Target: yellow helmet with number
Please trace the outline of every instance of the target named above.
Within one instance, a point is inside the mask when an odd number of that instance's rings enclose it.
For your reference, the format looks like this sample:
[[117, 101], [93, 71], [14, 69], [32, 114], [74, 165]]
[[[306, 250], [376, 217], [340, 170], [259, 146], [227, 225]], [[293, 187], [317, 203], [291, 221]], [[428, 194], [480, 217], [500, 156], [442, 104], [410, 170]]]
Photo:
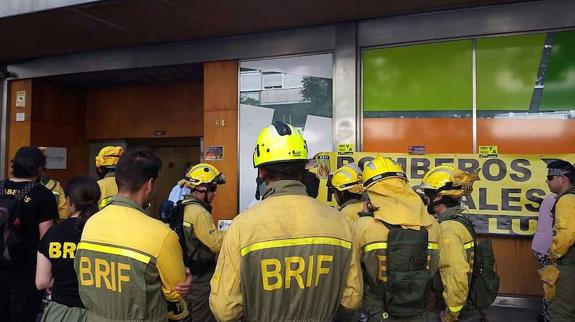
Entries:
[[460, 170], [448, 165], [441, 165], [430, 169], [424, 176], [421, 183], [417, 188], [424, 190], [434, 190], [441, 196], [445, 196], [455, 198], [459, 198], [473, 191], [473, 182], [480, 179], [478, 175], [479, 170], [473, 173]]
[[215, 167], [209, 164], [204, 163], [200, 163], [192, 167], [187, 173], [184, 179], [180, 181], [180, 185], [184, 185], [188, 187], [193, 189], [202, 184], [225, 184], [225, 178], [223, 174]]
[[97, 168], [102, 167], [110, 168], [114, 168], [118, 162], [120, 158], [124, 153], [123, 147], [119, 146], [104, 146], [99, 152], [95, 159], [96, 165]]
[[275, 163], [297, 161], [308, 161], [308, 152], [307, 145], [300, 131], [291, 125], [277, 121], [261, 131], [257, 139], [255, 149], [253, 155], [253, 165], [256, 167]]
[[362, 176], [361, 169], [354, 163], [349, 163], [339, 168], [330, 178], [330, 185], [336, 189], [340, 191], [348, 191], [355, 194], [360, 194], [363, 192], [362, 187]]
[[401, 166], [390, 158], [385, 157], [378, 155], [372, 160], [367, 162], [364, 166], [362, 176], [363, 186], [366, 190], [368, 187], [381, 180], [392, 178], [399, 178], [407, 180], [406, 174]]

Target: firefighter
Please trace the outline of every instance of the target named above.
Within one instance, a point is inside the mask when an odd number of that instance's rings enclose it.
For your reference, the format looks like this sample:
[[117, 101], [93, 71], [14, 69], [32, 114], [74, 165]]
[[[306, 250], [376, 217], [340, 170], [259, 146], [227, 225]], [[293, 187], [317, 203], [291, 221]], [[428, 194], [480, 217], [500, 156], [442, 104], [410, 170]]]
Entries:
[[554, 322], [571, 321], [575, 321], [575, 220], [575, 167], [568, 162], [561, 160], [557, 160], [548, 165], [547, 183], [551, 191], [557, 194], [557, 200], [554, 207], [554, 215], [553, 240], [550, 248], [548, 252], [552, 267], [558, 270], [558, 276], [554, 283], [547, 281], [551, 286], [555, 286], [554, 296], [550, 294], [551, 299], [549, 305], [550, 320]]
[[[356, 221], [354, 231], [361, 254], [361, 258], [364, 269], [365, 288], [364, 309], [370, 322], [402, 320], [400, 321], [424, 321], [432, 276], [436, 273], [439, 260], [438, 243], [441, 233], [439, 226], [433, 218], [426, 212], [425, 207], [420, 198], [409, 185], [402, 167], [391, 159], [377, 155], [374, 159], [365, 163], [362, 175], [363, 188], [367, 191], [369, 198], [368, 207], [373, 216], [363, 216]], [[401, 283], [408, 279], [410, 283]]]
[[[58, 207], [59, 216], [59, 220], [63, 220], [69, 218], [71, 214], [67, 205], [66, 200], [63, 189], [59, 181], [46, 175], [45, 170], [39, 180], [42, 185], [52, 192], [56, 200]], [[47, 147], [39, 147], [39, 148], [47, 159]]]
[[308, 157], [307, 145], [299, 130], [286, 123], [275, 122], [270, 126], [262, 130], [258, 136], [253, 155], [253, 164], [268, 187], [261, 202], [249, 208], [236, 217], [225, 235], [215, 272], [211, 282], [210, 306], [218, 321], [331, 321], [339, 307], [349, 310], [356, 310], [360, 303], [362, 291], [362, 284], [359, 261], [349, 225], [344, 217], [339, 215], [338, 211], [306, 195], [306, 187], [300, 182]]
[[363, 209], [362, 192], [361, 169], [354, 163], [349, 163], [339, 168], [328, 180], [328, 186], [332, 187], [335, 191], [334, 192], [335, 199], [339, 207], [339, 211], [345, 216], [345, 218], [352, 222], [358, 219]]
[[100, 179], [98, 182], [101, 192], [99, 203], [100, 209], [107, 205], [111, 199], [111, 197], [118, 194], [118, 188], [115, 179], [115, 168], [120, 158], [124, 153], [123, 147], [119, 146], [104, 146], [99, 152], [95, 159], [96, 169], [98, 175]]
[[85, 225], [80, 242], [76, 250], [74, 267], [77, 275], [80, 296], [86, 308], [88, 321], [154, 321], [179, 320], [185, 318], [188, 313], [183, 297], [189, 290], [191, 283], [191, 275], [187, 274], [183, 261], [183, 256], [176, 233], [161, 222], [146, 215], [142, 207], [150, 202], [161, 165], [161, 160], [149, 151], [135, 151], [123, 156], [118, 163], [116, 177], [120, 193], [112, 197], [108, 205], [89, 219]]
[[215, 268], [217, 254], [220, 250], [224, 234], [216, 228], [212, 219], [212, 203], [216, 195], [217, 186], [225, 183], [224, 175], [216, 168], [210, 164], [202, 163], [190, 168], [184, 179], [180, 181], [180, 185], [190, 189], [190, 194], [184, 196], [182, 203], [184, 207], [183, 222], [183, 228], [185, 236], [187, 253], [194, 283], [188, 296], [188, 307], [191, 313], [187, 321], [216, 321], [209, 307], [210, 282]]
[[473, 266], [474, 240], [468, 228], [461, 221], [451, 219], [461, 215], [465, 209], [461, 206], [461, 198], [472, 191], [472, 183], [479, 178], [477, 173], [470, 173], [456, 169], [448, 165], [443, 165], [432, 168], [427, 172], [418, 188], [423, 190], [427, 205], [427, 211], [436, 217], [441, 225], [442, 237], [440, 244], [440, 260], [439, 267], [441, 283], [434, 281], [434, 289], [442, 293], [446, 305], [446, 309], [442, 319], [448, 321], [457, 321], [462, 310], [467, 302], [470, 282]]

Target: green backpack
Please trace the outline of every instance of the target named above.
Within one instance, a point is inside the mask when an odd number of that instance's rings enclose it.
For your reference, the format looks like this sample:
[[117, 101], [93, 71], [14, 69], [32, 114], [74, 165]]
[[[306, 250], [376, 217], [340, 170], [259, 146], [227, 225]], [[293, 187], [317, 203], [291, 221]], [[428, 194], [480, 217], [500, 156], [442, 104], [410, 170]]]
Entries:
[[495, 300], [498, 294], [500, 285], [500, 278], [494, 269], [495, 265], [495, 258], [491, 239], [486, 239], [478, 243], [474, 225], [470, 219], [462, 215], [453, 215], [442, 218], [441, 222], [448, 220], [454, 220], [464, 225], [471, 235], [474, 242], [474, 262], [467, 300], [465, 310], [477, 310], [481, 311], [489, 307]]
[[385, 288], [385, 301], [388, 313], [392, 316], [411, 316], [426, 312], [428, 296], [431, 286], [432, 277], [428, 269], [428, 233], [426, 229], [417, 230], [407, 229], [385, 223], [389, 230], [388, 238], [387, 259], [387, 275], [388, 279]]

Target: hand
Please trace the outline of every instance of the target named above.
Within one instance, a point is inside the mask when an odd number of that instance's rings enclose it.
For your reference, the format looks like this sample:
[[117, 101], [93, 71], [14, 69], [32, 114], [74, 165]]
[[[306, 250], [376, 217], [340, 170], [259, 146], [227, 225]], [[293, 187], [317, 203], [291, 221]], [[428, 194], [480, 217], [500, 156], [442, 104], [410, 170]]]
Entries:
[[189, 268], [186, 268], [186, 277], [185, 281], [182, 282], [176, 286], [176, 292], [182, 296], [183, 297], [187, 296], [190, 291], [192, 283], [192, 276], [190, 271]]

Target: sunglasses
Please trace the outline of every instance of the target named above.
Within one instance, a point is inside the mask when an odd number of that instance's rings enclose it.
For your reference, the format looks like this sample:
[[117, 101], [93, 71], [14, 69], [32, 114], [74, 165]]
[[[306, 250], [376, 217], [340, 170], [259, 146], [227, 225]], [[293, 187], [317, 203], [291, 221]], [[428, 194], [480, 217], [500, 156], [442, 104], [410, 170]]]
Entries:
[[552, 181], [556, 175], [547, 175], [547, 181]]
[[210, 188], [199, 190], [201, 189], [197, 189], [195, 190], [201, 193], [207, 193], [205, 192], [209, 191], [213, 193], [217, 191], [217, 185], [213, 185], [213, 186], [208, 187]]

